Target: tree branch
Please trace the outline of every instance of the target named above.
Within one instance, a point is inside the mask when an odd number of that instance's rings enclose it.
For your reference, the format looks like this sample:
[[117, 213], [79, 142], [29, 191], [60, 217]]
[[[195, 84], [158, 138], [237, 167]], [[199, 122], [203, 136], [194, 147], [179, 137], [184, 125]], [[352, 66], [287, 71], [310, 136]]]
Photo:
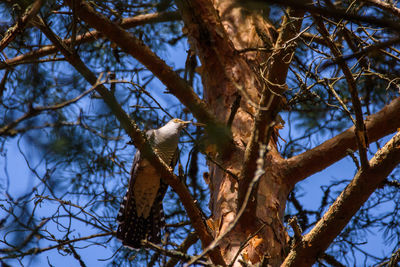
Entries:
[[[361, 168], [368, 168], [368, 164], [367, 151], [368, 141], [366, 129], [363, 118], [361, 103], [358, 94], [356, 82], [350, 69], [345, 61], [339, 61], [338, 64], [342, 70], [346, 80], [351, 96], [351, 98], [356, 119], [355, 120], [355, 130], [356, 142], [358, 147], [360, 158]], [[341, 52], [331, 39], [330, 34], [319, 16], [314, 16], [319, 31], [324, 38], [330, 49], [335, 58], [341, 58], [342, 56]]]
[[[349, 12], [346, 9], [338, 7], [331, 7], [327, 8], [319, 5], [315, 5], [304, 1], [290, 0], [281, 1], [277, 0], [267, 0], [266, 2], [272, 3], [280, 5], [287, 6], [297, 9], [302, 9], [314, 15], [323, 16], [339, 19], [343, 19], [351, 21], [361, 22], [380, 27], [390, 29], [398, 33], [400, 28], [398, 21], [390, 20], [386, 18], [378, 18], [374, 16], [362, 15], [357, 14]], [[262, 0], [260, 0], [253, 0], [258, 2]]]
[[[196, 233], [194, 232], [190, 232], [192, 233], [189, 233], [185, 240], [184, 240], [176, 250], [182, 253], [186, 253], [187, 250], [194, 244], [198, 241], [198, 237]], [[176, 265], [179, 261], [180, 260], [176, 257], [171, 257], [169, 261], [166, 263], [165, 267], [171, 267], [176, 266]]]
[[[223, 145], [230, 145], [231, 136], [229, 131], [225, 126], [218, 122], [214, 116], [209, 110], [206, 103], [200, 99], [191, 86], [139, 39], [132, 35], [121, 27], [96, 11], [86, 2], [78, 1], [76, 11], [78, 16], [84, 21], [102, 33], [115, 43], [124, 51], [132, 56], [140, 62], [162, 82], [174, 96], [178, 98], [181, 103], [186, 106], [199, 121], [206, 124], [206, 129], [211, 133], [215, 133], [222, 134], [222, 140], [226, 140]], [[67, 4], [72, 8], [72, 0], [66, 0]]]
[[[143, 133], [136, 124], [121, 107], [113, 94], [103, 85], [98, 85], [96, 90], [101, 96], [132, 140], [134, 144], [156, 169], [160, 171], [161, 176], [174, 190], [178, 195], [192, 223], [192, 225], [196, 231], [204, 247], [208, 246], [212, 242], [213, 238], [209, 232], [207, 227], [202, 218], [202, 213], [198, 208], [188, 190], [182, 181], [176, 177], [170, 167], [165, 164], [154, 152], [151, 146], [145, 137]], [[51, 30], [40, 18], [39, 20], [38, 27], [53, 43], [57, 48], [65, 57], [70, 64], [91, 84], [96, 84], [97, 78], [75, 53], [68, 48]], [[224, 261], [218, 249], [213, 249], [209, 254], [213, 262], [217, 264], [224, 264]]]
[[[218, 88], [213, 88], [213, 90], [222, 91], [225, 87], [224, 83], [229, 82], [234, 79], [230, 68], [230, 74], [227, 70], [228, 66], [232, 66], [244, 59], [236, 55], [236, 51], [233, 44], [229, 39], [211, 0], [179, 0], [177, 4], [183, 20], [185, 24], [185, 29], [189, 38], [189, 42], [199, 57], [202, 64], [202, 69], [203, 79], [211, 78], [212, 79], [217, 79], [220, 84]], [[219, 73], [220, 77], [216, 77], [215, 73]], [[218, 60], [208, 60], [212, 58]], [[208, 73], [205, 76], [203, 73]]]
[[346, 267], [346, 266], [339, 262], [334, 256], [333, 256], [325, 253], [319, 258], [323, 260], [331, 266], [334, 267]]
[[289, 253], [282, 266], [311, 266], [316, 260], [329, 246], [334, 239], [344, 228], [354, 215], [370, 196], [382, 183], [392, 171], [400, 162], [400, 132], [397, 132], [394, 136], [384, 147], [380, 149], [370, 161], [370, 168], [366, 169], [360, 169], [350, 183], [336, 200], [330, 207], [323, 217], [309, 233], [303, 237], [302, 241]]
[[[161, 12], [157, 13], [140, 15], [128, 18], [123, 19], [120, 25], [122, 28], [127, 29], [142, 25], [154, 23], [172, 21], [180, 19], [179, 12]], [[20, 64], [24, 64], [25, 62], [52, 54], [56, 53], [58, 51], [55, 45], [49, 45], [32, 51], [12, 58], [0, 63], [0, 69], [2, 69]], [[93, 41], [103, 37], [102, 33], [95, 30], [76, 36], [75, 40], [75, 44], [79, 44]], [[67, 46], [71, 46], [73, 41], [72, 38], [63, 40]]]
[[32, 248], [24, 252], [21, 252], [13, 254], [9, 254], [2, 257], [2, 259], [19, 258], [21, 258], [28, 255], [36, 255], [43, 252], [58, 248], [60, 248], [65, 245], [71, 244], [76, 242], [81, 241], [87, 240], [95, 238], [100, 237], [111, 235], [114, 233], [112, 232], [107, 232], [103, 233], [95, 234], [89, 236], [83, 237], [78, 238], [70, 240], [57, 240], [58, 244], [50, 246], [43, 248]]
[[[354, 126], [349, 129], [326, 141], [320, 145], [301, 154], [288, 159], [287, 162], [287, 177], [291, 180], [293, 185], [315, 173], [320, 171], [338, 161], [347, 155], [347, 149], [355, 150], [357, 147], [355, 140], [354, 130]], [[396, 129], [400, 127], [400, 121], [398, 118], [398, 114], [400, 114], [400, 98], [397, 98], [387, 105], [378, 112], [370, 116], [366, 117], [365, 121], [366, 129], [368, 133], [368, 141], [373, 142], [387, 135], [396, 131]]]
[[20, 131], [15, 129], [16, 126], [22, 122], [35, 116], [40, 114], [45, 111], [56, 110], [65, 107], [78, 101], [85, 96], [94, 90], [99, 84], [100, 83], [96, 83], [89, 89], [83, 93], [78, 96], [74, 98], [61, 103], [55, 104], [51, 106], [42, 106], [34, 107], [31, 105], [26, 113], [17, 119], [3, 126], [1, 126], [0, 131], [0, 136], [8, 136], [6, 135], [13, 136], [15, 135]]
[[29, 22], [39, 11], [43, 3], [43, 0], [36, 0], [33, 4], [28, 7], [22, 17], [18, 19], [17, 23], [13, 26], [6, 32], [5, 36], [0, 42], [0, 52], [11, 42], [14, 40], [17, 35], [18, 34], [22, 32]]
[[400, 18], [400, 9], [395, 6], [394, 4], [391, 4], [387, 2], [378, 0], [361, 0], [361, 2], [363, 2], [369, 5], [375, 6], [386, 11], [387, 11]]
[[153, 250], [160, 254], [165, 255], [174, 259], [181, 260], [185, 262], [190, 261], [193, 257], [181, 251], [175, 250], [168, 250], [162, 247], [150, 242], [146, 240], [145, 240], [143, 241], [142, 241], [145, 247]]

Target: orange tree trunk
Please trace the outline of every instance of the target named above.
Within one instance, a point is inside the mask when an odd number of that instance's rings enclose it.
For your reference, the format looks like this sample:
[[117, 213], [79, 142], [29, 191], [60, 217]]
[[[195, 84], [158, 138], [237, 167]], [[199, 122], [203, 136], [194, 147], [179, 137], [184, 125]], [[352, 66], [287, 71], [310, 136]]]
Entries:
[[[231, 127], [235, 148], [227, 153], [210, 150], [213, 157], [217, 159], [219, 166], [209, 163], [210, 208], [213, 217], [208, 221], [213, 229], [215, 238], [223, 236], [222, 240], [218, 243], [226, 263], [231, 263], [240, 251], [240, 258], [252, 264], [262, 261], [273, 266], [279, 266], [285, 258], [288, 238], [282, 222], [287, 196], [294, 185], [286, 181], [294, 180], [285, 178], [285, 164], [275, 147], [271, 133], [276, 116], [284, 99], [274, 95], [283, 93], [289, 63], [296, 44], [289, 41], [300, 31], [302, 12], [288, 12], [298, 19], [291, 21], [290, 17], [284, 19], [283, 26], [274, 39], [274, 28], [262, 18], [268, 10], [264, 10], [264, 15], [258, 11], [246, 10], [234, 0], [217, 0], [212, 3], [211, 1], [177, 1], [179, 6], [191, 47], [199, 57], [202, 65], [200, 71], [204, 88], [205, 99], [218, 119], [226, 123], [236, 112]], [[267, 47], [269, 42], [272, 46], [269, 52], [243, 52], [246, 48]], [[238, 212], [245, 203], [246, 208], [232, 230], [227, 232], [238, 216]], [[259, 152], [262, 145], [268, 143], [266, 156], [259, 159]], [[252, 180], [257, 170], [265, 172], [254, 186]], [[246, 198], [246, 193], [251, 184], [254, 189], [250, 197]], [[241, 107], [234, 109], [239, 98]], [[261, 110], [258, 105], [265, 107]]]

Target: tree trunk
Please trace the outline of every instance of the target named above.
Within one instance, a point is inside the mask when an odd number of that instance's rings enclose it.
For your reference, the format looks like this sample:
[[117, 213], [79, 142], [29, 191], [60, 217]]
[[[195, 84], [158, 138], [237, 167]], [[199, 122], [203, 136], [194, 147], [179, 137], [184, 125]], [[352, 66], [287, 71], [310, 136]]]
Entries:
[[[267, 156], [262, 159], [265, 173], [257, 183], [249, 199], [245, 210], [235, 227], [227, 233], [228, 229], [234, 222], [243, 203], [240, 199], [240, 190], [245, 192], [250, 184], [231, 176], [241, 177], [246, 148], [250, 141], [257, 111], [255, 107], [260, 101], [260, 97], [266, 86], [261, 75], [270, 71], [266, 68], [261, 70], [261, 63], [266, 63], [272, 53], [260, 52], [238, 53], [249, 48], [265, 47], [277, 41], [273, 38], [274, 28], [264, 18], [261, 12], [254, 10], [247, 10], [235, 0], [215, 0], [213, 5], [207, 1], [181, 1], [179, 5], [192, 49], [197, 53], [202, 64], [201, 70], [205, 99], [218, 119], [227, 122], [231, 114], [238, 92], [242, 95], [244, 90], [247, 96], [241, 99], [240, 106], [235, 115], [231, 128], [236, 149], [227, 155], [215, 155], [222, 167], [209, 163], [210, 176], [209, 183], [211, 195], [209, 207], [212, 212], [212, 222], [215, 238], [224, 235], [219, 245], [226, 263], [230, 264], [239, 251], [241, 256], [236, 258], [236, 266], [239, 258], [253, 265], [263, 260], [267, 265], [278, 266], [282, 263], [287, 253], [288, 236], [282, 222], [287, 198], [293, 184], [289, 183], [290, 179], [285, 179], [285, 164], [277, 150], [274, 141], [269, 142]], [[273, 81], [284, 85], [287, 71], [284, 65], [281, 70], [283, 74], [282, 78]], [[277, 65], [274, 60], [281, 64], [279, 56], [275, 56], [266, 66], [270, 68]], [[255, 166], [257, 158], [251, 163]], [[286, 51], [289, 55], [292, 51]]]

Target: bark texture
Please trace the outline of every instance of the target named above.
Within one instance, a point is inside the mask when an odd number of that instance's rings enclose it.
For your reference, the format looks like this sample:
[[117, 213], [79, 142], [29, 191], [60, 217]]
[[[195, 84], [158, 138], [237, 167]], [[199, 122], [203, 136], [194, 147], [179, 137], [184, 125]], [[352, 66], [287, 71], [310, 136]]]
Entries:
[[[285, 256], [287, 237], [282, 222], [287, 196], [291, 189], [291, 185], [283, 180], [284, 161], [276, 150], [274, 143], [270, 143], [268, 156], [264, 159], [265, 173], [255, 187], [247, 203], [247, 208], [235, 228], [231, 232], [225, 233], [236, 218], [237, 213], [244, 201], [244, 197], [255, 174], [260, 145], [267, 142], [282, 99], [273, 95], [270, 91], [283, 93], [285, 89], [285, 81], [291, 54], [294, 50], [296, 43], [286, 43], [298, 34], [303, 13], [290, 12], [291, 16], [301, 17], [295, 21], [285, 20], [286, 25], [276, 40], [272, 37], [273, 27], [265, 21], [262, 13], [252, 10], [247, 10], [236, 1], [179, 1], [179, 6], [191, 47], [198, 55], [202, 63], [201, 72], [205, 93], [205, 100], [218, 119], [226, 122], [238, 93], [243, 96], [231, 127], [236, 150], [227, 157], [218, 155], [224, 168], [240, 177], [238, 181], [215, 165], [210, 164], [210, 187], [211, 195], [210, 208], [213, 213], [212, 219], [216, 237], [225, 235], [219, 245], [226, 262], [230, 263], [241, 248], [245, 247], [239, 257], [253, 264], [257, 263], [265, 258], [268, 263], [275, 266], [279, 265]], [[274, 44], [276, 53], [256, 52], [241, 54], [239, 50], [258, 47], [266, 45], [260, 36]], [[269, 107], [268, 111], [258, 112], [257, 106]], [[260, 69], [260, 63], [266, 63], [270, 60], [265, 69]], [[272, 86], [262, 79], [268, 79], [276, 86]], [[248, 246], [243, 246], [244, 240], [248, 240]]]

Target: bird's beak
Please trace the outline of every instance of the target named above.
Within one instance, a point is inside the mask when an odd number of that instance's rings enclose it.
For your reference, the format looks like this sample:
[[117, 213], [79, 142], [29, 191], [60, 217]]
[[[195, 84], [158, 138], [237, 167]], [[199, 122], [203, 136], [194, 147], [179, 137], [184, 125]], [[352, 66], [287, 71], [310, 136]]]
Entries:
[[182, 121], [181, 123], [185, 124], [184, 125], [188, 124], [192, 124], [196, 126], [198, 126], [205, 127], [206, 125], [206, 124], [194, 122], [192, 121]]
[[203, 123], [194, 122], [191, 123], [196, 126], [204, 127], [207, 125]]
[[191, 121], [180, 121], [180, 122], [182, 125], [182, 127], [186, 127], [188, 125], [186, 124], [190, 124], [193, 122]]

